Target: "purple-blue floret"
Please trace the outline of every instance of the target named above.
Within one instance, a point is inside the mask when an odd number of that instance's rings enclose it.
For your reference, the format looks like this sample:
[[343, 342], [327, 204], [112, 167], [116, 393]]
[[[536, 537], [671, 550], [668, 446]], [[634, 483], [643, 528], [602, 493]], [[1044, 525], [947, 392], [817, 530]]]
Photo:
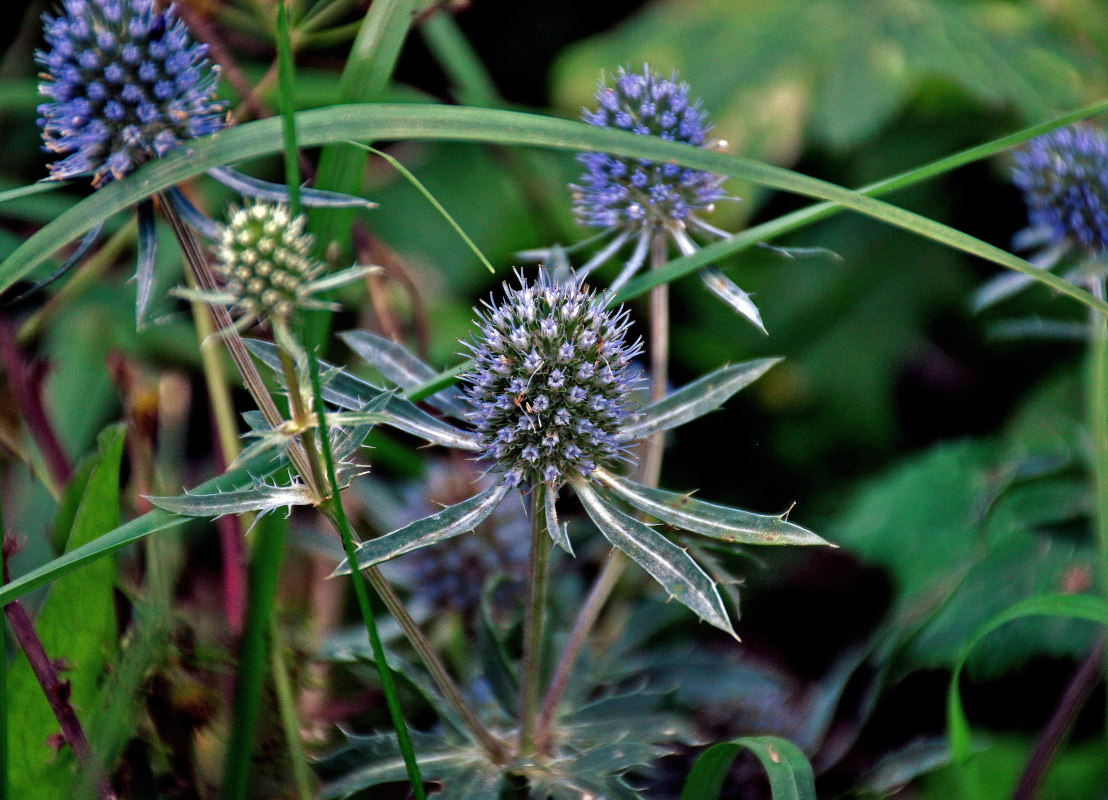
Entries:
[[1108, 138], [1099, 130], [1090, 126], [1082, 125], [1056, 130], [1035, 139], [1014, 155], [1013, 180], [1024, 193], [1031, 226], [1047, 229], [1054, 241], [1067, 240], [1090, 254], [1098, 254], [1108, 248]]
[[129, 173], [145, 161], [162, 156], [185, 141], [218, 131], [224, 124], [225, 106], [215, 98], [219, 71], [207, 59], [207, 45], [194, 42], [172, 6], [160, 13], [152, 0], [63, 0], [60, 15], [43, 15], [46, 50], [36, 52], [36, 61], [47, 71], [39, 91], [50, 100], [37, 107], [46, 150], [64, 157], [49, 166], [51, 177], [64, 180], [89, 175], [98, 188]]
[[543, 268], [532, 285], [520, 276], [520, 288], [505, 287], [506, 296], [501, 303], [489, 302], [478, 313], [479, 334], [468, 344], [476, 365], [462, 377], [475, 410], [471, 416], [487, 457], [495, 461], [495, 468], [513, 482], [557, 486], [575, 477], [589, 477], [598, 466], [611, 466], [628, 455], [618, 436], [621, 426], [633, 414], [633, 390], [637, 382], [627, 366], [642, 350], [641, 341], [627, 342], [629, 323], [627, 310], [605, 310], [605, 299], [574, 278], [560, 284]]
[[[658, 163], [591, 152], [577, 156], [586, 169], [578, 184], [573, 185], [575, 216], [585, 225], [602, 228], [639, 230], [647, 226], [661, 228], [673, 222], [682, 222], [700, 210], [710, 210], [715, 202], [728, 196], [721, 187], [724, 177], [667, 163]], [[612, 86], [602, 79], [596, 95], [598, 108], [583, 111], [583, 120], [598, 127], [612, 127], [704, 147], [711, 127], [699, 101], [689, 102], [689, 84], [678, 81], [676, 72], [667, 80], [644, 65], [643, 73], [629, 73], [621, 67]]]

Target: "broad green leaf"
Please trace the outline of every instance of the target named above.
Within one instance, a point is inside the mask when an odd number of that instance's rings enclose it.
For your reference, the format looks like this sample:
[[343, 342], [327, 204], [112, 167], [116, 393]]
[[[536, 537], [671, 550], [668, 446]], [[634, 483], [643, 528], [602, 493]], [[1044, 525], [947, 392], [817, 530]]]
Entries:
[[[779, 167], [653, 137], [519, 112], [426, 105], [362, 104], [308, 110], [296, 114], [300, 145], [307, 147], [342, 141], [391, 139], [465, 141], [523, 145], [573, 151], [599, 151], [658, 162], [672, 162], [692, 168], [742, 178], [761, 185], [834, 203], [1017, 271], [1035, 276], [1039, 281], [1090, 306], [1108, 312], [1108, 304], [1093, 298], [1088, 292], [1009, 253], [928, 218], [844, 188]], [[189, 148], [144, 165], [126, 180], [114, 181], [39, 230], [0, 266], [0, 292], [40, 266], [55, 249], [102, 221], [142, 199], [227, 162], [246, 160], [278, 152], [282, 149], [281, 120], [272, 118], [252, 122], [191, 142]]]
[[829, 545], [824, 539], [801, 527], [785, 520], [784, 515], [763, 515], [693, 499], [691, 495], [648, 487], [598, 468], [596, 477], [617, 496], [639, 510], [675, 527], [728, 542], [767, 545]]
[[620, 440], [627, 441], [644, 438], [654, 433], [679, 426], [717, 409], [733, 395], [756, 380], [782, 359], [764, 358], [718, 369], [676, 390], [664, 398], [641, 409], [636, 418], [621, 428], [619, 435]]
[[[154, 533], [166, 530], [182, 524], [188, 519], [158, 508], [86, 543], [0, 587], [0, 607], [26, 594], [107, 556]], [[206, 495], [251, 485], [255, 479], [263, 478], [288, 466], [287, 460], [271, 454], [259, 457], [223, 475], [208, 481], [193, 490]]]
[[[492, 513], [513, 487], [506, 481], [489, 488], [460, 503], [448, 507], [439, 513], [426, 517], [398, 530], [360, 544], [356, 551], [358, 569], [363, 570], [406, 553], [444, 540], [472, 530]], [[337, 575], [349, 574], [351, 570], [348, 559], [344, 559], [332, 574]]]
[[[433, 379], [438, 375], [436, 370], [421, 360], [402, 345], [367, 331], [355, 330], [339, 334], [340, 338], [365, 361], [402, 389], [413, 389]], [[464, 402], [446, 392], [426, 398], [428, 404], [456, 417], [463, 418], [469, 410]]]
[[[56, 582], [34, 624], [49, 659], [68, 666], [61, 676], [71, 684], [70, 702], [81, 719], [95, 706], [99, 682], [115, 651], [118, 636], [114, 602], [116, 571], [114, 562], [107, 559]], [[75, 777], [73, 753], [67, 748], [56, 755], [47, 739], [58, 731], [58, 724], [24, 654], [17, 655], [8, 677], [9, 706], [5, 711], [10, 732], [11, 786], [14, 797], [70, 797]], [[65, 545], [67, 553], [74, 552], [119, 525], [119, 473], [125, 436], [122, 426], [105, 430], [86, 483], [74, 482], [69, 491], [80, 499]]]
[[284, 507], [314, 504], [314, 499], [308, 487], [302, 484], [282, 485], [272, 485], [258, 480], [253, 486], [212, 493], [187, 492], [178, 496], [154, 496], [146, 498], [156, 506], [172, 513], [190, 517], [214, 518], [230, 514], [235, 515], [253, 512], [263, 513]]
[[969, 723], [962, 707], [959, 679], [970, 653], [979, 642], [995, 630], [1012, 621], [1026, 616], [1060, 616], [1091, 621], [1108, 627], [1108, 600], [1087, 595], [1057, 594], [1029, 598], [1003, 611], [978, 630], [969, 642], [955, 665], [948, 692], [947, 703], [948, 729], [955, 760], [964, 761], [971, 753], [971, 737]]
[[735, 634], [715, 583], [685, 551], [648, 526], [613, 507], [586, 482], [581, 479], [571, 484], [590, 517], [611, 544], [626, 554], [653, 576], [672, 597], [709, 623], [734, 636]]
[[788, 740], [773, 736], [741, 737], [733, 741], [714, 745], [700, 756], [689, 775], [680, 800], [719, 800], [724, 780], [735, 758], [744, 750], [748, 750], [759, 759], [769, 779], [772, 800], [816, 800], [814, 777], [811, 766], [803, 752]]

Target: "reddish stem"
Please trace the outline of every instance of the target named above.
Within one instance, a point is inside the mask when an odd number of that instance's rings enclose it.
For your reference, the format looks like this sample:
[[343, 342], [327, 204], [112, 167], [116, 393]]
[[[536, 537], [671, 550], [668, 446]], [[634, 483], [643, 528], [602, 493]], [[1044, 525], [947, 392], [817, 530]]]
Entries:
[[6, 318], [0, 321], [0, 361], [24, 421], [41, 454], [52, 477], [61, 486], [68, 484], [72, 474], [69, 459], [53, 428], [42, 400], [42, 385], [46, 374], [42, 364], [31, 364], [25, 361], [18, 347], [16, 327]]
[[[88, 740], [69, 700], [71, 689], [69, 682], [60, 679], [56, 665], [48, 656], [29, 616], [19, 599], [5, 605], [4, 610], [16, 640], [23, 651], [35, 676], [60, 727], [62, 735], [73, 751], [84, 770], [98, 769]], [[2, 579], [4, 584], [10, 580], [8, 564], [10, 555], [18, 551], [18, 545], [12, 537], [5, 537], [3, 541], [4, 554]], [[106, 777], [102, 775], [97, 779], [97, 792], [101, 800], [112, 800], [116, 797]]]

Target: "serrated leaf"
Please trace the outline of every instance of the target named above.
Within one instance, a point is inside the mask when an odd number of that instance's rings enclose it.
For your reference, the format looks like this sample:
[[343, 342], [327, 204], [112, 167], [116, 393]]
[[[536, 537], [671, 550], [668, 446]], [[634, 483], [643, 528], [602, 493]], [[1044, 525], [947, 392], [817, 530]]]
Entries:
[[557, 493], [555, 489], [548, 486], [544, 494], [544, 507], [547, 530], [553, 541], [570, 555], [574, 555], [567, 529], [559, 523], [556, 509]]
[[733, 761], [742, 750], [748, 750], [756, 756], [767, 773], [773, 800], [816, 800], [813, 771], [804, 753], [788, 740], [772, 736], [738, 738], [731, 742], [716, 744], [702, 754], [690, 773], [681, 796], [681, 800], [719, 800], [723, 783]]
[[[369, 364], [380, 371], [385, 377], [403, 389], [413, 389], [437, 377], [438, 372], [401, 345], [383, 337], [364, 331], [349, 331], [339, 334], [340, 338], [356, 353]], [[443, 412], [463, 419], [470, 409], [461, 399], [454, 397], [452, 392], [442, 392], [425, 399], [427, 403]]]
[[735, 634], [715, 583], [685, 551], [648, 526], [613, 507], [585, 481], [575, 481], [573, 487], [590, 517], [613, 546], [625, 553], [654, 577], [671, 596], [709, 623], [734, 636]]
[[[324, 767], [337, 762], [350, 764], [351, 768], [339, 777], [325, 781], [319, 794], [324, 799], [349, 797], [367, 788], [386, 783], [406, 781], [408, 777], [404, 759], [397, 746], [395, 734], [389, 733], [370, 736], [356, 736], [347, 734], [349, 748], [330, 757], [323, 762]], [[461, 745], [455, 745], [439, 737], [430, 736], [412, 731], [412, 737], [418, 764], [426, 779], [444, 781], [461, 771], [466, 771], [482, 761], [480, 753]]]
[[308, 487], [302, 484], [280, 486], [258, 481], [253, 486], [214, 493], [187, 492], [183, 495], [167, 497], [153, 496], [147, 498], [152, 504], [175, 514], [192, 517], [213, 518], [231, 514], [241, 514], [251, 512], [267, 512], [283, 507], [314, 504], [314, 499]]
[[[406, 553], [470, 531], [493, 513], [497, 506], [513, 487], [506, 481], [487, 489], [462, 502], [448, 507], [439, 513], [426, 517], [398, 530], [359, 545], [356, 551], [357, 569], [363, 570]], [[337, 575], [349, 574], [351, 570], [348, 558], [344, 559], [332, 574]]]
[[[349, 424], [356, 423], [387, 424], [435, 444], [477, 452], [483, 451], [476, 437], [428, 414], [410, 402], [389, 391], [385, 391], [320, 359], [320, 370], [326, 377], [322, 390], [325, 401], [354, 413], [335, 415], [336, 420]], [[246, 345], [256, 357], [276, 372], [282, 369], [276, 344], [248, 338]], [[372, 411], [365, 410], [372, 404]]]
[[763, 515], [697, 500], [690, 495], [648, 487], [598, 468], [595, 476], [616, 495], [637, 509], [680, 529], [729, 542], [766, 545], [830, 545], [824, 539], [802, 527], [789, 522], [781, 515]]
[[782, 359], [778, 358], [763, 358], [718, 369], [673, 392], [666, 397], [641, 409], [637, 418], [622, 427], [618, 437], [622, 441], [644, 438], [654, 433], [676, 427], [717, 409], [733, 395], [756, 380]]
[[[69, 683], [71, 704], [82, 719], [95, 705], [98, 685], [118, 638], [114, 601], [115, 563], [106, 560], [64, 578], [53, 587], [34, 626], [50, 659], [68, 664], [69, 668], [61, 677]], [[71, 797], [75, 777], [73, 753], [67, 748], [56, 756], [48, 738], [58, 732], [58, 724], [23, 653], [15, 657], [8, 676], [8, 723], [11, 771], [8, 776], [13, 797]], [[123, 427], [115, 426], [102, 433], [86, 483], [74, 483], [70, 490], [80, 500], [65, 545], [67, 553], [75, 552], [119, 524], [119, 473], [125, 437]]]

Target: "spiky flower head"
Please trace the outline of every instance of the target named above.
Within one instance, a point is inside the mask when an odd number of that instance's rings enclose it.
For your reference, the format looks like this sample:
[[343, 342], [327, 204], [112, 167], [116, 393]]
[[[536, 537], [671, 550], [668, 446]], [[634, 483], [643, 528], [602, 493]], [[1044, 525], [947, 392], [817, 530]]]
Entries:
[[617, 438], [620, 426], [632, 414], [631, 391], [636, 381], [628, 373], [629, 362], [642, 351], [641, 341], [627, 343], [628, 312], [624, 310], [605, 311], [605, 296], [598, 295], [574, 277], [560, 284], [543, 268], [532, 285], [519, 274], [520, 288], [505, 287], [506, 297], [500, 304], [486, 303], [486, 311], [478, 310], [480, 333], [469, 346], [477, 363], [464, 377], [467, 395], [477, 409], [471, 416], [487, 456], [515, 483], [561, 485], [565, 480], [590, 476], [598, 466], [610, 466], [624, 455], [624, 447]]
[[[583, 224], [594, 227], [638, 230], [644, 227], [662, 228], [673, 222], [683, 222], [700, 210], [710, 210], [714, 203], [727, 196], [721, 187], [724, 177], [667, 163], [656, 163], [593, 152], [577, 156], [586, 168], [579, 185], [574, 185], [574, 212]], [[584, 109], [583, 120], [593, 125], [633, 131], [637, 133], [704, 147], [711, 126], [699, 100], [690, 101], [688, 84], [678, 81], [675, 71], [668, 80], [644, 65], [642, 74], [620, 68], [611, 86], [603, 77], [595, 96], [599, 107], [595, 111]]]
[[1056, 130], [1035, 139], [1014, 155], [1013, 180], [1023, 192], [1029, 211], [1029, 220], [1032, 226], [1048, 230], [1055, 241], [1066, 240], [1093, 255], [1108, 249], [1108, 140], [1102, 132], [1090, 126], [1083, 125]]
[[234, 297], [236, 310], [247, 316], [261, 318], [287, 318], [302, 299], [305, 289], [324, 269], [324, 265], [310, 256], [314, 238], [305, 231], [306, 219], [303, 214], [293, 218], [286, 206], [261, 202], [232, 209], [228, 224], [222, 228], [217, 252], [218, 262], [217, 270], [223, 279], [226, 292]]
[[144, 162], [163, 155], [184, 141], [217, 131], [222, 127], [224, 107], [215, 97], [219, 71], [207, 60], [207, 45], [195, 43], [171, 4], [163, 13], [156, 9], [154, 0], [63, 0], [60, 15], [44, 15], [44, 34], [48, 50], [36, 52], [36, 61], [47, 71], [39, 91], [51, 100], [38, 107], [46, 150], [66, 156], [50, 165], [51, 176], [62, 180], [91, 174], [97, 187], [124, 176]]

